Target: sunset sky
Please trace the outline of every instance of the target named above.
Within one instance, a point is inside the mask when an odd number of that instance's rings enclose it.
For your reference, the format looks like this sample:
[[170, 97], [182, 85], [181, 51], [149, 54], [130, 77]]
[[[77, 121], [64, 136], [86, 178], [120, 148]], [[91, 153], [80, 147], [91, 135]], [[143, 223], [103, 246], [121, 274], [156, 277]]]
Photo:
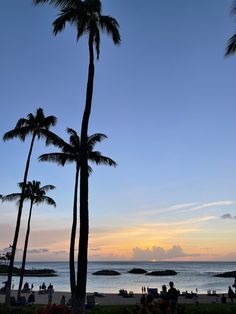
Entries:
[[[90, 233], [89, 252], [90, 260], [236, 260], [236, 248], [234, 242], [236, 235], [236, 111], [235, 88], [236, 56], [224, 58], [226, 42], [236, 31], [236, 20], [230, 14], [231, 0], [147, 0], [103, 0], [103, 15], [113, 15], [119, 21], [122, 40], [121, 47], [114, 47], [111, 40], [106, 35], [102, 35], [100, 60], [95, 63], [95, 80], [93, 104], [90, 125], [90, 134], [97, 132], [104, 133], [109, 137], [96, 148], [119, 163], [117, 168], [93, 166], [93, 173], [90, 178]], [[79, 131], [84, 105], [88, 60], [87, 37], [76, 43], [76, 31], [68, 25], [63, 33], [54, 37], [51, 25], [57, 14], [57, 10], [47, 5], [34, 7], [30, 0], [13, 0], [1, 2], [0, 19], [1, 54], [0, 63], [0, 108], [0, 136], [14, 127], [17, 120], [40, 107], [44, 109], [45, 115], [55, 115], [59, 119], [54, 131], [67, 140], [65, 129], [69, 127]], [[28, 180], [40, 180], [42, 185], [53, 184], [57, 189], [49, 194], [58, 203], [56, 208], [43, 205], [34, 207], [28, 257], [30, 261], [67, 260], [71, 225], [75, 166], [70, 165], [63, 168], [53, 164], [36, 162], [39, 155], [57, 149], [45, 147], [43, 141], [38, 141], [35, 146]], [[29, 143], [29, 138], [23, 143], [18, 140], [0, 142], [1, 173], [0, 194], [8, 194], [18, 191], [17, 183], [22, 180]], [[17, 213], [16, 203], [0, 203], [0, 254], [12, 243]], [[21, 257], [29, 204], [25, 204], [17, 255], [17, 260]]]

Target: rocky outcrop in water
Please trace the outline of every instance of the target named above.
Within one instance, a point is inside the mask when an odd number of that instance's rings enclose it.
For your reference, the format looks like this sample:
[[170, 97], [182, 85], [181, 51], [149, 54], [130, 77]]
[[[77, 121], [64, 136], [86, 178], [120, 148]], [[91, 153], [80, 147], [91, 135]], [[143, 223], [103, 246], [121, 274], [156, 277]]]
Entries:
[[172, 276], [177, 275], [177, 272], [173, 270], [165, 270], [161, 271], [153, 271], [145, 274], [148, 276]]
[[148, 272], [146, 270], [139, 268], [134, 268], [130, 270], [129, 269], [128, 273], [135, 274], [145, 274]]
[[118, 272], [113, 270], [99, 270], [101, 271], [97, 271], [92, 274], [94, 275], [109, 276], [113, 276], [122, 275]]
[[[51, 277], [58, 276], [54, 270], [50, 269], [25, 269], [24, 276], [27, 277]], [[8, 273], [8, 265], [0, 265], [0, 275], [7, 275]], [[13, 275], [16, 276], [20, 276], [20, 268], [14, 267], [13, 267]]]
[[232, 271], [228, 272], [220, 273], [213, 276], [217, 277], [230, 278], [236, 278], [236, 271]]

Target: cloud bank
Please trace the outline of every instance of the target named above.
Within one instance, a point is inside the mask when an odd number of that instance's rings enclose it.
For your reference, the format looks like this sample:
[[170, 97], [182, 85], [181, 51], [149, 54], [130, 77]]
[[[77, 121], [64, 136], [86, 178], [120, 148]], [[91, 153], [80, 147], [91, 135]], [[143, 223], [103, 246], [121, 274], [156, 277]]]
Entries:
[[199, 254], [189, 254], [183, 251], [183, 249], [178, 245], [174, 245], [169, 249], [165, 249], [161, 247], [155, 246], [154, 246], [150, 249], [151, 248], [142, 249], [138, 247], [133, 248], [133, 255], [132, 259], [141, 261], [146, 260], [165, 260], [183, 257], [190, 256], [199, 256]]

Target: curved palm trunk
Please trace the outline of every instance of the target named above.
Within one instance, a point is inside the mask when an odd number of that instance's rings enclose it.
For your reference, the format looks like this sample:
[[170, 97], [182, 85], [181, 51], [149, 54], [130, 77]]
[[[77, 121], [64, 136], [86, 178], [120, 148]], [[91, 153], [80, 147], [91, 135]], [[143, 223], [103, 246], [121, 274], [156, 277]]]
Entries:
[[14, 262], [16, 250], [18, 239], [20, 227], [22, 211], [23, 207], [24, 197], [25, 188], [27, 180], [30, 163], [31, 156], [33, 148], [35, 138], [36, 134], [34, 133], [32, 137], [32, 138], [28, 155], [26, 163], [22, 188], [20, 202], [19, 201], [19, 206], [15, 231], [12, 248], [11, 256], [9, 265], [7, 283], [6, 292], [5, 303], [10, 304], [11, 289], [12, 277]]
[[71, 291], [72, 301], [74, 298], [75, 288], [76, 284], [75, 271], [75, 260], [74, 256], [75, 246], [76, 230], [77, 226], [77, 209], [78, 189], [79, 169], [78, 161], [76, 167], [75, 183], [74, 194], [73, 214], [72, 228], [71, 231], [70, 252], [70, 256], [69, 254], [70, 262], [69, 260], [70, 274], [70, 279]]
[[89, 54], [90, 58], [88, 76], [86, 98], [86, 103], [84, 112], [83, 117], [81, 131], [81, 152], [80, 167], [81, 171], [80, 176], [80, 226], [79, 243], [78, 256], [77, 283], [75, 297], [75, 302], [73, 308], [75, 314], [85, 313], [86, 284], [87, 280], [87, 265], [89, 225], [88, 202], [88, 166], [87, 147], [88, 128], [89, 120], [91, 109], [93, 92], [94, 72], [94, 62], [93, 41], [93, 37], [94, 36], [90, 35], [89, 40]]
[[22, 287], [23, 283], [25, 267], [26, 259], [28, 244], [29, 237], [30, 231], [30, 227], [31, 219], [33, 204], [33, 200], [32, 200], [30, 205], [30, 209], [29, 214], [27, 228], [25, 240], [23, 255], [21, 268], [20, 275], [20, 279], [18, 288], [18, 292], [17, 296], [20, 297]]

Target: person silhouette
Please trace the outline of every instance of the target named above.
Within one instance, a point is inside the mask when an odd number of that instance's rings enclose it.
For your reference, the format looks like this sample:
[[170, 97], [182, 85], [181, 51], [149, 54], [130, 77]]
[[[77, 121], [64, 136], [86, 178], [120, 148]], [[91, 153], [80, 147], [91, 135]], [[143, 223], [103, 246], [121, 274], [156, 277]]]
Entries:
[[175, 312], [177, 304], [178, 298], [178, 291], [174, 288], [174, 284], [173, 282], [169, 282], [169, 285], [170, 287], [167, 293], [168, 299], [170, 310], [170, 312], [171, 314]]

